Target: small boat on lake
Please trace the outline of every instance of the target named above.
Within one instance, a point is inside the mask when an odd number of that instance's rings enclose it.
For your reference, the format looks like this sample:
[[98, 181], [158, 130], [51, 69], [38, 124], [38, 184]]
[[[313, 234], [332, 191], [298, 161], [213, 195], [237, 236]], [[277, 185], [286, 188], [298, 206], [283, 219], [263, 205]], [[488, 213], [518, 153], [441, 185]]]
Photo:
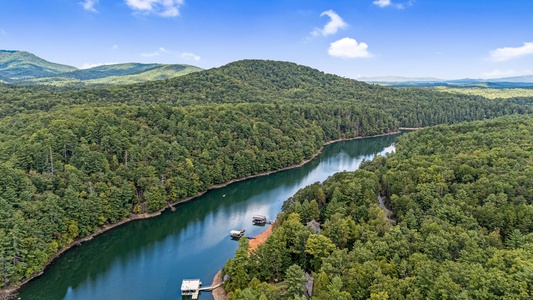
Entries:
[[230, 237], [234, 239], [238, 239], [242, 237], [243, 237], [245, 230], [243, 229], [239, 230], [231, 230], [230, 233]]

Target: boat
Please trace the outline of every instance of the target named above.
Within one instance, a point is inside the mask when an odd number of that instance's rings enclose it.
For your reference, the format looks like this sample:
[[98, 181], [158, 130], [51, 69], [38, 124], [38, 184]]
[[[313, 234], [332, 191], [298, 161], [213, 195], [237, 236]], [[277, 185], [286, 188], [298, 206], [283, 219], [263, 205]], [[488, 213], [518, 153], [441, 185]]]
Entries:
[[231, 230], [230, 233], [230, 237], [236, 239], [237, 239], [241, 238], [244, 234], [245, 230], [243, 229], [239, 230]]

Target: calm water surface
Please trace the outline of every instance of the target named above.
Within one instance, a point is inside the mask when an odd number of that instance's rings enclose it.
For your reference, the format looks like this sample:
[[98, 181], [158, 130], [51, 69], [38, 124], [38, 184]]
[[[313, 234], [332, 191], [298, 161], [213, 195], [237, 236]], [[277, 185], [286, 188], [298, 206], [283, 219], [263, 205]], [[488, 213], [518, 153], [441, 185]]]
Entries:
[[[337, 143], [327, 146], [316, 159], [302, 167], [244, 181], [219, 189], [213, 190], [194, 200], [177, 206], [175, 212], [165, 212], [159, 217], [131, 222], [112, 230], [68, 251], [46, 270], [44, 274], [27, 285], [20, 292], [21, 299], [181, 299], [180, 290], [182, 278], [200, 278], [205, 285], [210, 285], [215, 274], [235, 252], [238, 243], [229, 238], [229, 231], [233, 229], [246, 229], [246, 236], [257, 236], [266, 227], [252, 226], [251, 221], [253, 214], [265, 215], [273, 221], [281, 208], [282, 202], [303, 187], [318, 181], [323, 181], [336, 172], [356, 170], [363, 159], [370, 159], [375, 155], [393, 151], [396, 136], [385, 136]], [[213, 299], [210, 292], [202, 292], [199, 299]]]

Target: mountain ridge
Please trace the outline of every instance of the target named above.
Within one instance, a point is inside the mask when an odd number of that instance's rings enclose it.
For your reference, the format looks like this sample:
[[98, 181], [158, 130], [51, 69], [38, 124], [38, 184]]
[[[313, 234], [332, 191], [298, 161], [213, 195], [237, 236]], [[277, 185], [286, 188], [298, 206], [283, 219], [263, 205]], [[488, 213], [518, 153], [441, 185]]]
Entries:
[[160, 80], [183, 75], [202, 70], [201, 68], [195, 66], [184, 64], [162, 64], [152, 63], [148, 64], [136, 63], [125, 63], [102, 65], [85, 69], [81, 69], [71, 66], [54, 63], [43, 59], [27, 51], [11, 50], [0, 50], [0, 81], [11, 84], [30, 85], [73, 86], [91, 87], [109, 85], [121, 85], [156, 80]]
[[7, 82], [13, 82], [21, 80], [54, 75], [66, 72], [77, 70], [77, 68], [71, 66], [50, 62], [39, 57], [27, 51], [9, 50], [0, 50], [0, 80]]

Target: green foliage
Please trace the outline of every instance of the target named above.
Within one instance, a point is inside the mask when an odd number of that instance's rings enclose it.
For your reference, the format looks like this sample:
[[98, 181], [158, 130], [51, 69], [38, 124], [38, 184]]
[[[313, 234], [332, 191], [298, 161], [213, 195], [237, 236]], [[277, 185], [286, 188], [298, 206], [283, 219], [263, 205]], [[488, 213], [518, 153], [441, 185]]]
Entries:
[[437, 91], [451, 93], [456, 94], [460, 94], [480, 96], [490, 99], [504, 98], [527, 97], [533, 97], [533, 90], [524, 88], [493, 88], [471, 87], [460, 87], [462, 88], [440, 86], [433, 88]]
[[130, 63], [128, 64], [116, 64], [99, 66], [87, 69], [83, 69], [59, 74], [55, 76], [51, 76], [19, 81], [18, 84], [25, 85], [35, 85], [35, 84], [59, 87], [77, 88], [86, 87], [94, 87], [114, 85], [123, 85], [149, 81], [166, 79], [184, 75], [202, 70], [203, 69], [188, 65], [141, 64], [137, 63]]
[[286, 296], [290, 299], [297, 297], [303, 296], [305, 291], [305, 284], [307, 281], [304, 275], [304, 272], [299, 265], [292, 265], [286, 270], [285, 280], [287, 283], [287, 287]]
[[[305, 211], [306, 202], [322, 193], [325, 197], [320, 208], [323, 233], [308, 235], [304, 251], [308, 255], [303, 259], [292, 251], [289, 261], [284, 263], [288, 274], [290, 268], [301, 267], [314, 275], [313, 299], [529, 299], [533, 297], [533, 222], [533, 173], [533, 116], [512, 116], [488, 121], [439, 126], [400, 136], [396, 154], [365, 163], [363, 168], [354, 172], [337, 174], [321, 184], [317, 183], [300, 191], [284, 203], [280, 227], [272, 233], [276, 240], [286, 240], [285, 244], [266, 241], [263, 247], [272, 253], [283, 250], [294, 238], [284, 227], [296, 228], [294, 211]], [[392, 208], [398, 225], [391, 225], [384, 212], [378, 205], [378, 194], [385, 198], [384, 204]], [[255, 260], [257, 256], [253, 253], [249, 260], [259, 263], [249, 270], [252, 274], [269, 264], [264, 260]], [[269, 281], [271, 276], [263, 273], [261, 279]], [[271, 249], [275, 244], [282, 249]]]
[[[333, 140], [394, 132], [401, 126], [413, 127], [489, 118], [506, 114], [530, 112], [530, 99], [514, 99], [491, 101], [484, 98], [440, 93], [426, 90], [385, 88], [327, 74], [307, 67], [285, 62], [246, 60], [176, 78], [124, 86], [88, 89], [73, 89], [0, 85], [0, 230], [0, 276], [3, 285], [9, 285], [38, 271], [55, 252], [76, 239], [87, 236], [103, 226], [123, 219], [132, 213], [154, 212], [177, 200], [194, 195], [216, 184], [297, 164], [312, 157], [324, 143]], [[439, 261], [457, 258], [465, 242], [452, 237], [465, 232], [441, 230], [439, 220], [421, 220], [422, 211], [435, 211], [435, 218], [449, 217], [451, 224], [475, 228], [479, 225], [494, 233], [499, 227], [505, 240], [515, 227], [525, 234], [531, 226], [527, 169], [516, 183], [507, 183], [479, 166], [489, 161], [492, 167], [506, 164], [511, 157], [498, 158], [503, 149], [500, 145], [472, 162], [464, 158], [450, 170], [439, 164], [432, 168], [414, 158], [413, 165], [428, 172], [419, 184], [406, 177], [384, 171], [389, 166], [368, 164], [368, 171], [334, 176], [330, 184], [318, 184], [296, 195], [284, 207], [286, 218], [270, 240], [253, 254], [254, 261], [235, 265], [232, 270], [238, 274], [232, 290], [243, 290], [254, 277], [262, 281], [281, 280], [290, 265], [296, 264], [305, 270], [321, 267], [330, 272], [338, 262], [353, 261], [357, 258], [344, 259], [337, 251], [305, 253], [311, 231], [303, 224], [312, 219], [321, 222], [324, 235], [338, 248], [358, 252], [361, 257], [383, 261], [379, 266], [367, 265], [359, 268], [362, 273], [343, 279], [345, 289], [351, 288], [356, 278], [361, 278], [360, 286], [372, 281], [374, 272], [394, 256], [386, 243], [376, 243], [381, 237], [391, 241], [398, 252], [407, 241], [430, 240], [426, 247], [416, 245], [415, 249]], [[396, 233], [390, 237], [391, 226], [374, 200], [384, 182], [383, 192], [393, 199], [398, 199], [404, 210], [393, 204], [400, 221], [412, 209], [409, 229], [425, 231], [407, 239]], [[85, 72], [74, 72], [71, 79], [103, 80], [107, 74], [123, 75], [145, 67], [137, 65], [101, 66]], [[458, 199], [478, 203], [476, 196], [487, 200], [477, 209], [464, 210]], [[456, 179], [466, 185], [463, 193], [448, 195], [456, 190], [447, 184]], [[497, 238], [491, 238], [490, 245], [507, 244], [510, 248], [521, 245], [521, 238], [504, 243]], [[445, 147], [428, 141], [426, 148], [416, 150], [428, 154]], [[393, 266], [388, 266], [383, 276], [392, 276]], [[491, 185], [492, 176], [502, 181], [499, 185]], [[523, 150], [506, 153], [521, 157]], [[403, 259], [410, 253], [406, 249], [398, 259]], [[522, 208], [515, 213], [512, 204]]]

